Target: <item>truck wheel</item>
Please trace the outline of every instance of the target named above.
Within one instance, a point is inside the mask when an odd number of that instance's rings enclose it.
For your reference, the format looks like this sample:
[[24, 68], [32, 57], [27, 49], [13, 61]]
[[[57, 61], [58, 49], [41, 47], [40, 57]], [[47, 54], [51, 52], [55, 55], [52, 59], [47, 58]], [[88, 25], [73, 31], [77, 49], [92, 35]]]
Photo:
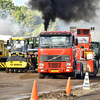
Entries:
[[48, 79], [50, 78], [50, 75], [49, 74], [45, 74], [45, 78]]
[[43, 73], [39, 73], [39, 79], [43, 79], [45, 76]]
[[75, 77], [76, 80], [78, 77], [76, 73], [74, 73]]
[[23, 73], [23, 69], [20, 69], [20, 73]]
[[15, 73], [18, 73], [18, 69], [15, 69]]
[[83, 65], [82, 62], [80, 67], [81, 67], [80, 73], [78, 77], [80, 78], [78, 79], [83, 79]]
[[83, 64], [81, 62], [81, 66], [79, 67], [81, 67], [80, 74], [75, 73], [75, 79], [83, 79]]
[[50, 77], [52, 79], [56, 78], [56, 74], [51, 74]]
[[9, 73], [9, 68], [6, 68], [6, 73]]
[[14, 69], [11, 69], [11, 73], [14, 73]]
[[94, 77], [96, 77], [96, 75], [98, 72], [98, 63], [97, 65], [98, 62], [99, 61], [95, 60], [93, 62], [94, 73]]
[[24, 69], [25, 74], [27, 71], [27, 69]]
[[82, 79], [83, 79], [83, 69], [81, 69], [81, 71], [79, 75], [79, 78]]

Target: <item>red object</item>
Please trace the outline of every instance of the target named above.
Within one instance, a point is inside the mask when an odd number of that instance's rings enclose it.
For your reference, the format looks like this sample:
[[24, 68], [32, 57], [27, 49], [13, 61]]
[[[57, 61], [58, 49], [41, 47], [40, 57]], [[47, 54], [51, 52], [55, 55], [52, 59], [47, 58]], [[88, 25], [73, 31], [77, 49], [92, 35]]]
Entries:
[[[76, 48], [76, 46], [74, 45], [70, 46], [72, 47], [66, 48], [61, 47], [63, 48], [59, 47], [61, 48], [38, 48], [38, 72], [41, 73], [73, 73], [74, 60], [76, 56], [76, 51], [77, 53]], [[70, 57], [70, 61], [40, 61], [40, 56], [48, 56], [46, 57], [50, 56], [54, 56], [52, 55], [59, 55], [57, 56], [62, 55], [60, 56], [69, 55]], [[68, 36], [70, 35], [65, 33], [72, 33], [70, 34], [73, 39], [73, 35], [75, 40], [76, 38], [76, 33], [74, 32], [60, 31], [56, 32], [58, 31], [55, 32], [47, 32], [46, 33], [56, 33], [54, 34], [59, 33], [64, 35], [61, 36], [65, 35], [63, 36]], [[39, 63], [44, 63], [44, 66], [39, 66]], [[71, 63], [71, 65], [70, 66], [66, 66], [66, 63]], [[41, 34], [45, 35], [45, 33], [45, 32]]]
[[76, 68], [79, 72], [81, 69], [80, 63], [77, 63], [77, 68]]
[[67, 94], [71, 94], [71, 78], [69, 76], [68, 81], [66, 87], [66, 91], [65, 89], [66, 93]]
[[92, 71], [93, 73], [93, 60], [88, 60], [87, 65], [87, 66], [91, 73]]
[[93, 27], [93, 31], [95, 28], [96, 27]]
[[33, 89], [32, 90], [31, 99], [29, 100], [38, 100], [38, 99], [37, 86], [36, 81], [34, 81]]
[[[93, 63], [93, 59], [91, 58], [86, 57], [90, 54], [91, 57], [91, 54], [93, 58], [94, 54], [93, 56], [93, 49], [92, 51], [89, 47], [91, 46], [91, 40], [92, 42], [90, 31], [90, 29], [86, 29], [78, 28], [77, 31], [78, 32], [77, 36], [82, 38], [83, 37], [87, 37], [90, 39], [88, 40], [89, 42], [82, 43], [78, 43], [77, 50], [77, 58], [78, 62], [85, 62], [83, 65], [83, 72], [87, 71], [90, 72], [94, 72]], [[81, 31], [83, 31], [83, 34], [81, 34]], [[92, 54], [90, 53], [88, 52], [92, 52]], [[84, 46], [84, 48], [80, 48], [83, 47]], [[94, 30], [94, 27], [93, 28]], [[79, 66], [79, 65], [78, 64], [78, 66]], [[79, 70], [79, 67], [78, 68]]]

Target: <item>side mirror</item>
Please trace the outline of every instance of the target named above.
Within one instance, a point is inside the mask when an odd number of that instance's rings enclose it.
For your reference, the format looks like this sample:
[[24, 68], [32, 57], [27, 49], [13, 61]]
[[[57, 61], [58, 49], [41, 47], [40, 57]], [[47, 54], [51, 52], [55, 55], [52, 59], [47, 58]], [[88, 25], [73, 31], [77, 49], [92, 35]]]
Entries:
[[76, 39], [75, 44], [77, 47], [78, 43], [78, 39]]

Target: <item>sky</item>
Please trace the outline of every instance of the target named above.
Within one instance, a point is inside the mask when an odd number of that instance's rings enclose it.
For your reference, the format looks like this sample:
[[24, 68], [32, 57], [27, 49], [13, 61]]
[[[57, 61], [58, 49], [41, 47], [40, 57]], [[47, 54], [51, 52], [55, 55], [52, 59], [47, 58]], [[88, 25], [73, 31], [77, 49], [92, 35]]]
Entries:
[[24, 5], [25, 7], [25, 3], [29, 1], [27, 0], [13, 0], [13, 2], [15, 5], [20, 6]]
[[[99, 29], [100, 23], [100, 16], [99, 18], [100, 14], [100, 11], [97, 11], [98, 17], [94, 19], [96, 20], [91, 20], [91, 22], [90, 23], [82, 21], [80, 23], [79, 21], [77, 25], [77, 23], [73, 23], [67, 24], [62, 21], [59, 21], [60, 24], [63, 24], [61, 25], [65, 27], [60, 27], [59, 30], [63, 30], [67, 29], [68, 30], [70, 26], [77, 26], [78, 24], [78, 27], [83, 28], [86, 28], [95, 27], [95, 31], [93, 32], [91, 32], [92, 39], [95, 41], [96, 40], [100, 41], [100, 38], [99, 40], [100, 34], [99, 35], [100, 31], [100, 27]], [[20, 6], [25, 5], [23, 6], [27, 5], [25, 3], [29, 1], [27, 0], [13, 0], [13, 3], [18, 6]], [[82, 27], [80, 27], [80, 26], [81, 26]]]

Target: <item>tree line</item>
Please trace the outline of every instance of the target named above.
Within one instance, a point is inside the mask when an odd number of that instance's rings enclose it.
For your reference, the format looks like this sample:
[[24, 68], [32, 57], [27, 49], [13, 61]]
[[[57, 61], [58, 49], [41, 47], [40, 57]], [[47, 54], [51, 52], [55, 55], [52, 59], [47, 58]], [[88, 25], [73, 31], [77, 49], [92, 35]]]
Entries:
[[[13, 23], [11, 24], [15, 23], [19, 25], [20, 27], [20, 31], [16, 34], [13, 35], [18, 36], [30, 36], [28, 37], [33, 36], [38, 36], [40, 32], [44, 31], [44, 26], [43, 22], [44, 23], [42, 19], [42, 15], [41, 12], [37, 11], [33, 11], [27, 7], [26, 6], [22, 6], [18, 7], [20, 6], [15, 6], [13, 2], [12, 4], [12, 0], [0, 0], [0, 18], [4, 19], [5, 20], [9, 17], [10, 17], [10, 21]], [[52, 31], [57, 29], [58, 27], [57, 23], [55, 22], [56, 23], [51, 24], [53, 23], [50, 24], [48, 31]]]

